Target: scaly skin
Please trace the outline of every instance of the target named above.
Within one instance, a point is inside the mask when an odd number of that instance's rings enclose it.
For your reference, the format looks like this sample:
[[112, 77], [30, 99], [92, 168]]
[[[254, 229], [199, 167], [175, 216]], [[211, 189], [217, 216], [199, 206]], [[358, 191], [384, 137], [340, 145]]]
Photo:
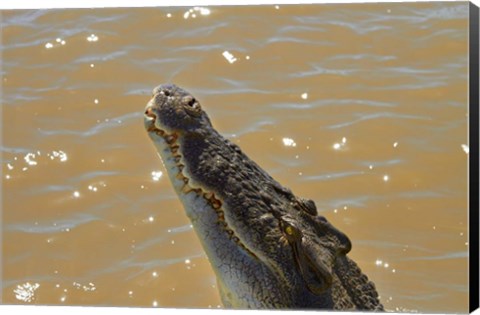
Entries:
[[374, 286], [351, 259], [346, 256], [352, 247], [349, 238], [330, 224], [323, 216], [319, 216], [313, 201], [297, 197], [287, 188], [282, 186], [241, 151], [239, 147], [223, 137], [214, 129], [208, 117], [194, 97], [186, 91], [172, 84], [157, 86], [153, 91], [153, 96], [146, 108], [144, 123], [149, 135], [160, 155], [173, 186], [181, 201], [207, 254], [218, 281], [221, 297], [225, 307], [234, 308], [264, 308], [368, 310], [383, 311]]

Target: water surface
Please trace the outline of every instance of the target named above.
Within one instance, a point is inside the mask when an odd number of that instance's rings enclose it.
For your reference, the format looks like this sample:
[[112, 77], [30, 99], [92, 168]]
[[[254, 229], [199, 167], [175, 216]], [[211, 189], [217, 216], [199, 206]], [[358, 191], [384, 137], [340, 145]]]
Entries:
[[3, 303], [220, 308], [215, 278], [202, 248], [168, 180], [163, 167], [143, 127], [143, 110], [154, 86], [172, 81], [192, 92], [207, 111], [217, 129], [234, 142], [279, 181], [300, 196], [315, 199], [319, 212], [350, 237], [354, 245], [350, 255], [375, 283], [387, 310], [435, 312], [466, 312], [468, 303], [467, 166], [467, 50], [468, 3], [354, 4], [180, 8], [48, 10], [2, 11], [2, 127]]

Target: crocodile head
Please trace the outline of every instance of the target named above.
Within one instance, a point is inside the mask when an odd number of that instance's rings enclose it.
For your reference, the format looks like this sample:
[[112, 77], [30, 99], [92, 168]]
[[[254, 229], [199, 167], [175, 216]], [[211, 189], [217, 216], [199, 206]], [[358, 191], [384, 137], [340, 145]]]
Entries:
[[213, 127], [210, 120], [197, 99], [183, 89], [172, 84], [165, 84], [155, 88], [145, 111], [144, 120], [145, 127], [163, 162], [173, 186], [206, 252], [217, 278], [223, 303], [228, 307], [282, 308], [342, 308], [379, 309], [376, 292], [366, 299], [354, 297], [356, 293], [346, 286], [353, 269], [355, 275], [354, 284], [372, 285], [363, 274], [356, 272], [358, 268], [346, 255], [351, 250], [351, 244], [347, 236], [335, 228], [323, 217], [318, 215], [314, 201], [297, 197], [287, 188], [283, 187], [260, 167], [243, 153], [239, 147], [223, 137]]

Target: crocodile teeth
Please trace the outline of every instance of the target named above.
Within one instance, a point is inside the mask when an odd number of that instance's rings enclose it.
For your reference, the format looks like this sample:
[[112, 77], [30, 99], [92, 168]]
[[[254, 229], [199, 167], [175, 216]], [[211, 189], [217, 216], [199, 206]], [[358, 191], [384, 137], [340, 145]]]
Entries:
[[181, 158], [181, 156], [180, 155], [176, 155], [175, 157], [174, 155], [174, 159], [177, 163], [180, 162]]
[[175, 142], [177, 137], [176, 134], [172, 134], [174, 135], [167, 135], [165, 138], [168, 144], [171, 145]]
[[177, 179], [182, 180], [186, 177], [182, 174], [184, 173], [182, 173], [181, 172], [177, 174], [176, 177]]
[[186, 194], [187, 194], [192, 191], [194, 190], [190, 187], [191, 186], [185, 185], [182, 187], [182, 192]]
[[204, 194], [204, 198], [206, 198], [208, 200], [212, 198], [213, 197], [213, 193], [209, 192]]
[[221, 207], [221, 203], [217, 200], [213, 202], [212, 203], [212, 207], [215, 209], [219, 209]]

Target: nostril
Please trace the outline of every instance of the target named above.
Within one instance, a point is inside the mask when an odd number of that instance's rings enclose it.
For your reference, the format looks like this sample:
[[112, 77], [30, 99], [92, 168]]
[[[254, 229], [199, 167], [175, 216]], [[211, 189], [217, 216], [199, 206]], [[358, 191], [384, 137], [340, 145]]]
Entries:
[[169, 96], [171, 95], [169, 91], [167, 90], [165, 90], [164, 89], [163, 94], [168, 97]]

